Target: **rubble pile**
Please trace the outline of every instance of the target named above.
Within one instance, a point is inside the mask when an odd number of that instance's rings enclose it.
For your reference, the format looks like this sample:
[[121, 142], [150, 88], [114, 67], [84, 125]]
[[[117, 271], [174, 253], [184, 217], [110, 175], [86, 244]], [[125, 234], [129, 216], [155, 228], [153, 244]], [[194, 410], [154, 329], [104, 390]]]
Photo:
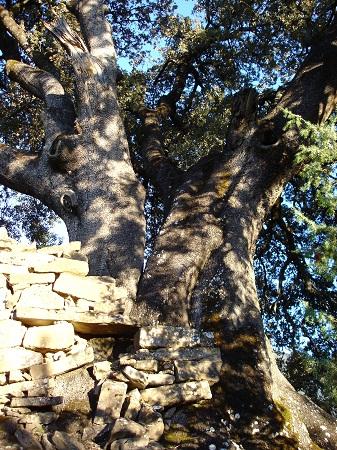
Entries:
[[[117, 286], [113, 277], [88, 276], [89, 269], [87, 259], [81, 255], [79, 242], [36, 249], [34, 245], [20, 244], [9, 238], [5, 229], [0, 228], [0, 414], [14, 441], [5, 447], [10, 449], [83, 450], [106, 448], [111, 450], [140, 448], [153, 449], [163, 448], [158, 442], [169, 425], [173, 410], [181, 404], [198, 402], [212, 398], [210, 386], [218, 381], [221, 365], [220, 350], [215, 347], [212, 333], [205, 333], [189, 328], [162, 326], [137, 328], [128, 317], [132, 304], [124, 287]], [[120, 353], [112, 360], [99, 360], [90, 343], [90, 336], [112, 336], [116, 339], [133, 338], [133, 346], [129, 353]], [[80, 413], [85, 417], [80, 427], [73, 432], [61, 425], [60, 418], [65, 411]], [[0, 448], [5, 429], [0, 427]]]

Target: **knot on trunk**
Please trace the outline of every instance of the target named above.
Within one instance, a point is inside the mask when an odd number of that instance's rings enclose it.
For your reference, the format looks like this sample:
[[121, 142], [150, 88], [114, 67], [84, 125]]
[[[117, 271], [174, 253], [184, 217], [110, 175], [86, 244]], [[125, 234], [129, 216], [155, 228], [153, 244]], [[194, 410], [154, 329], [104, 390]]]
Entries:
[[48, 158], [50, 163], [56, 170], [61, 171], [71, 171], [76, 168], [77, 154], [76, 150], [78, 147], [78, 135], [62, 133], [61, 132], [54, 140], [48, 152]]

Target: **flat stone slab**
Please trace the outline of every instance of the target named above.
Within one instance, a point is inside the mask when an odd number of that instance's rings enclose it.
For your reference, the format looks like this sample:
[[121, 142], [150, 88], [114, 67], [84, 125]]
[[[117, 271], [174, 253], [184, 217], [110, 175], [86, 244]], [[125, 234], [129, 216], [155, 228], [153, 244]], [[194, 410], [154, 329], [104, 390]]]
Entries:
[[11, 370], [22, 369], [28, 368], [35, 364], [39, 364], [43, 362], [43, 357], [40, 353], [25, 349], [21, 347], [15, 347], [8, 349], [0, 349], [0, 373], [7, 372]]
[[30, 285], [31, 284], [49, 284], [54, 282], [56, 277], [54, 273], [15, 273], [17, 274], [12, 274], [8, 275], [8, 280], [11, 285], [22, 284]]
[[121, 411], [125, 398], [128, 386], [126, 383], [114, 381], [108, 379], [103, 382], [100, 393], [95, 416], [93, 421], [95, 424], [112, 423], [116, 419], [120, 418]]
[[140, 392], [143, 402], [151, 406], [158, 405], [165, 407], [183, 403], [196, 402], [203, 400], [211, 399], [212, 395], [208, 381], [190, 382], [146, 389]]
[[182, 382], [190, 380], [197, 380], [195, 381], [207, 380], [211, 385], [217, 383], [219, 380], [222, 361], [220, 358], [216, 358], [212, 359], [203, 359], [199, 361], [174, 361], [176, 378], [178, 382]]
[[[63, 309], [65, 303], [64, 298], [55, 292], [53, 292], [51, 286], [37, 285], [33, 285], [23, 290], [17, 305], [23, 308], [28, 307], [47, 309]], [[45, 275], [43, 274], [35, 274], [38, 275]]]
[[3, 274], [9, 275], [10, 274], [27, 274], [29, 273], [28, 266], [22, 266], [4, 263], [0, 263], [0, 272]]
[[75, 438], [69, 434], [64, 432], [59, 431], [55, 431], [51, 439], [57, 450], [85, 450], [85, 449], [84, 445]]
[[94, 353], [92, 347], [87, 347], [83, 353], [78, 353], [68, 356], [64, 357], [57, 361], [49, 361], [42, 364], [32, 365], [30, 368], [30, 374], [33, 380], [43, 378], [50, 377], [64, 373], [89, 363], [93, 362], [94, 358]]
[[115, 286], [115, 282], [109, 282], [105, 281], [107, 277], [82, 277], [67, 273], [62, 273], [58, 278], [53, 287], [54, 291], [74, 296], [75, 297], [95, 301], [113, 298]]
[[52, 379], [46, 378], [43, 379], [19, 382], [2, 386], [0, 386], [0, 396], [6, 395], [17, 396], [22, 397], [23, 393], [35, 388], [52, 387], [54, 383]]
[[38, 407], [53, 406], [57, 405], [62, 404], [63, 400], [63, 399], [62, 395], [58, 397], [25, 397], [17, 398], [15, 397], [11, 399], [10, 407]]
[[205, 346], [209, 346], [214, 345], [214, 338], [213, 333], [208, 332], [204, 333], [198, 330], [190, 328], [169, 326], [156, 326], [152, 327], [144, 327], [139, 330], [135, 336], [134, 342], [135, 348], [147, 348], [151, 349], [158, 348], [166, 348], [193, 347], [202, 345]]
[[35, 325], [48, 325], [52, 324], [56, 321], [66, 321], [72, 323], [76, 332], [87, 334], [116, 335], [132, 335], [137, 328], [133, 325], [129, 319], [121, 315], [116, 315], [112, 316], [107, 314], [93, 311], [79, 312], [68, 309], [69, 310], [51, 310], [36, 308], [31, 308], [27, 307], [23, 308], [18, 305], [15, 316], [19, 320], [25, 324], [30, 326]]
[[[82, 261], [74, 259], [66, 258], [60, 258], [54, 257], [50, 262], [42, 263], [38, 263], [33, 265], [33, 270], [36, 272], [53, 272], [58, 273], [69, 272], [71, 273], [86, 276], [89, 272], [89, 266], [87, 261]], [[43, 255], [37, 256], [48, 256], [50, 255]]]
[[159, 440], [164, 432], [164, 422], [162, 416], [159, 412], [153, 410], [153, 408], [147, 405], [143, 405], [139, 414], [137, 421], [145, 427], [148, 436], [150, 440], [154, 440], [155, 441]]
[[203, 359], [208, 358], [221, 358], [221, 356], [219, 348], [199, 347], [193, 348], [164, 349], [152, 350], [154, 351], [139, 350], [138, 352], [131, 354], [125, 354], [120, 356], [119, 360], [121, 365], [128, 365], [133, 366], [136, 361], [149, 359], [152, 360], [162, 361], [185, 360], [194, 361]]
[[0, 263], [6, 264], [10, 264], [20, 266], [25, 266], [31, 268], [37, 264], [44, 264], [49, 262], [55, 259], [55, 256], [39, 254], [35, 252], [15, 251], [7, 252], [9, 251], [0, 251]]
[[21, 322], [14, 320], [9, 319], [5, 320], [0, 320], [0, 348], [6, 348], [20, 346], [22, 343], [23, 338], [26, 332], [27, 328], [22, 325]]
[[118, 418], [115, 422], [111, 432], [110, 440], [115, 440], [123, 438], [130, 438], [141, 437], [146, 434], [146, 430], [144, 426], [132, 420], [124, 418]]
[[41, 326], [28, 328], [28, 329], [23, 340], [23, 347], [33, 350], [36, 350], [42, 353], [51, 352], [55, 352], [68, 349], [74, 344], [74, 328], [72, 324], [67, 322], [61, 322], [54, 325]]
[[37, 253], [45, 254], [54, 255], [58, 257], [62, 256], [63, 253], [67, 253], [75, 251], [79, 251], [81, 248], [81, 242], [79, 241], [72, 241], [66, 244], [56, 245], [39, 248], [37, 251]]

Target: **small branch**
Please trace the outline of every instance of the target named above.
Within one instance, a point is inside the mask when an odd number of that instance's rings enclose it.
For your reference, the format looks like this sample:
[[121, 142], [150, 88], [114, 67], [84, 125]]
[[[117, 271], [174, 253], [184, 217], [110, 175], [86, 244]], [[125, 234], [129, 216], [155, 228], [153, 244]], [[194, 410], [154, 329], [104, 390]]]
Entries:
[[2, 24], [10, 33], [24, 50], [27, 50], [29, 46], [25, 31], [22, 27], [18, 25], [12, 17], [8, 10], [7, 10], [2, 6], [0, 6], [0, 21]]

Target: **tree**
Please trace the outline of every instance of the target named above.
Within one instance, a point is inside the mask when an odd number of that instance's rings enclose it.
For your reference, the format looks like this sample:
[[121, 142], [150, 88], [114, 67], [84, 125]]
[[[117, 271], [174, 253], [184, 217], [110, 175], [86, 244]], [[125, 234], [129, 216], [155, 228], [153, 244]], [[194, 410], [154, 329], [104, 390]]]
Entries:
[[[285, 187], [290, 190], [299, 183], [298, 174], [307, 167], [312, 167], [312, 159], [302, 149], [310, 147], [315, 123], [322, 127], [336, 107], [337, 20], [334, 1], [274, 2], [198, 1], [195, 9], [204, 15], [197, 22], [174, 15], [170, 1], [157, 5], [152, 2], [114, 2], [105, 10], [100, 0], [83, 0], [68, 4], [48, 2], [8, 2], [0, 8], [1, 52], [7, 69], [2, 81], [6, 102], [24, 102], [29, 124], [38, 106], [43, 108], [43, 146], [40, 124], [30, 133], [36, 137], [23, 152], [9, 130], [1, 147], [0, 180], [5, 186], [33, 196], [58, 214], [65, 221], [71, 239], [81, 240], [94, 274], [110, 274], [127, 287], [135, 302], [133, 316], [141, 324], [160, 323], [201, 327], [214, 331], [223, 356], [221, 381], [215, 390], [213, 403], [187, 411], [186, 426], [191, 434], [187, 447], [202, 448], [209, 441], [200, 423], [217, 426], [219, 445], [228, 434], [241, 442], [245, 449], [337, 448], [336, 421], [306, 397], [296, 392], [279, 370], [264, 331], [253, 266], [254, 255], [263, 257], [278, 229], [304, 289], [315, 289], [309, 297], [318, 310], [323, 308], [317, 301], [319, 293], [305, 259], [297, 255], [295, 237], [297, 224], [280, 198]], [[163, 63], [144, 72], [135, 69], [129, 74], [119, 70], [108, 17], [117, 31], [114, 36], [120, 49], [135, 55], [152, 34], [167, 41]], [[158, 219], [150, 231], [151, 250], [144, 270], [145, 216], [150, 214], [153, 226], [154, 209]], [[281, 287], [292, 277], [287, 272], [290, 262], [278, 273]], [[329, 154], [318, 167], [328, 170], [336, 159]], [[287, 303], [294, 295], [275, 295], [287, 312]], [[239, 414], [231, 427], [220, 420], [232, 415], [231, 410]], [[314, 204], [316, 197], [306, 193], [306, 204]], [[322, 277], [321, 288], [334, 287]], [[278, 86], [283, 79], [284, 85], [262, 90], [263, 84]], [[12, 80], [25, 90], [26, 101]], [[31, 97], [39, 99], [35, 108], [30, 105]], [[145, 186], [148, 194], [144, 215]]]

